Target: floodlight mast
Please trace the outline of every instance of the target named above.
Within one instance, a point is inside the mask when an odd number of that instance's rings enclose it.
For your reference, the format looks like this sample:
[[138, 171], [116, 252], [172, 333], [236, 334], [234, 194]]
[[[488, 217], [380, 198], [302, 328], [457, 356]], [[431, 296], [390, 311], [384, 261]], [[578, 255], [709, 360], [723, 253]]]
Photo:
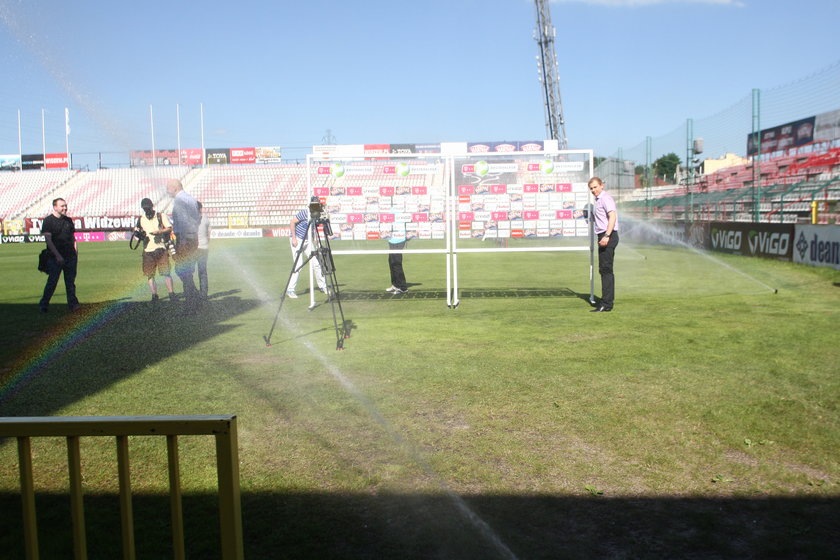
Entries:
[[557, 140], [560, 149], [567, 149], [568, 145], [560, 91], [558, 66], [555, 53], [554, 38], [556, 34], [556, 30], [551, 21], [549, 2], [545, 0], [535, 0], [537, 16], [537, 27], [534, 33], [534, 39], [538, 42], [540, 53], [537, 58], [539, 71], [539, 79], [543, 87], [545, 105], [546, 131], [549, 138]]

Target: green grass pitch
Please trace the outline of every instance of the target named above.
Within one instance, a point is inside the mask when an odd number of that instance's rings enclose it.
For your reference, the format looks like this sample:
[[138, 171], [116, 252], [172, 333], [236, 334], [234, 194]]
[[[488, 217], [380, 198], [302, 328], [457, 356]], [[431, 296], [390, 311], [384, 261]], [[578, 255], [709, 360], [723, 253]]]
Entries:
[[[611, 313], [589, 313], [589, 255], [585, 252], [460, 254], [460, 306], [447, 308], [445, 258], [441, 255], [406, 254], [407, 295], [390, 296], [386, 255], [336, 256], [344, 315], [352, 326], [344, 351], [338, 352], [331, 309], [319, 292], [318, 306], [309, 311], [306, 275], [301, 276], [298, 300], [286, 300], [269, 348], [264, 343], [291, 265], [287, 240], [214, 240], [210, 258], [210, 300], [199, 315], [182, 315], [179, 303], [150, 304], [139, 256], [123, 243], [82, 244], [77, 285], [82, 311], [68, 313], [61, 283], [48, 315], [36, 309], [45, 276], [35, 270], [39, 245], [0, 245], [0, 416], [231, 414], [238, 415], [245, 552], [247, 558], [828, 558], [840, 547], [840, 272], [788, 263], [621, 242], [616, 255], [616, 309]], [[170, 557], [165, 440], [132, 437], [131, 452], [138, 558]], [[113, 439], [88, 438], [81, 442], [90, 558], [120, 557], [116, 457]], [[181, 438], [188, 557], [218, 558], [214, 449], [206, 438]], [[69, 557], [72, 552], [64, 442], [47, 439], [33, 441], [42, 558]], [[0, 441], [0, 557], [23, 558], [16, 443]]]

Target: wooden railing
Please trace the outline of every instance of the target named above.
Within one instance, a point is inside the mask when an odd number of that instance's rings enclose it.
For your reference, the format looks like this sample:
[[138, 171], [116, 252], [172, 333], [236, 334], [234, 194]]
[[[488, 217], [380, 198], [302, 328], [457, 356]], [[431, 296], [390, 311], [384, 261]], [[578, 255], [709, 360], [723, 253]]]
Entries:
[[66, 437], [67, 442], [74, 559], [81, 560], [87, 559], [87, 551], [81, 470], [80, 438], [90, 436], [108, 436], [116, 438], [116, 447], [122, 536], [123, 558], [129, 560], [135, 559], [135, 548], [128, 446], [128, 436], [165, 436], [167, 440], [170, 505], [172, 529], [173, 557], [180, 560], [185, 558], [184, 531], [178, 450], [178, 435], [211, 435], [215, 437], [218, 481], [221, 557], [225, 560], [240, 560], [244, 558], [241, 513], [236, 415], [214, 415], [208, 416], [70, 417], [14, 417], [0, 418], [0, 437], [16, 437], [18, 446], [25, 551], [27, 560], [37, 560], [39, 556], [31, 446], [31, 437]]

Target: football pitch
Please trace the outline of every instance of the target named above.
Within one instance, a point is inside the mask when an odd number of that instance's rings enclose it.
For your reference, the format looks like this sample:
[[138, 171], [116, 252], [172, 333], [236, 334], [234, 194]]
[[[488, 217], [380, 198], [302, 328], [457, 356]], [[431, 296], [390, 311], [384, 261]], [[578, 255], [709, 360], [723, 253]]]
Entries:
[[[840, 548], [840, 272], [789, 263], [622, 242], [616, 253], [616, 309], [610, 313], [590, 313], [588, 252], [460, 254], [460, 306], [447, 308], [444, 255], [405, 254], [408, 294], [390, 295], [387, 255], [336, 255], [343, 311], [351, 330], [343, 351], [338, 351], [331, 307], [319, 292], [310, 311], [305, 273], [298, 284], [299, 299], [285, 301], [269, 348], [264, 344], [292, 263], [286, 239], [213, 240], [210, 256], [210, 298], [199, 314], [183, 314], [180, 302], [151, 303], [137, 253], [122, 243], [81, 244], [77, 288], [83, 310], [69, 314], [60, 282], [48, 314], [37, 313], [45, 276], [35, 269], [41, 245], [0, 246], [0, 416], [237, 415], [245, 553], [247, 558], [828, 558]], [[171, 557], [165, 441], [140, 437], [130, 439], [138, 558]], [[117, 465], [111, 438], [87, 438], [81, 441], [89, 558], [120, 558]], [[182, 437], [181, 458], [188, 558], [219, 557], [214, 447], [206, 438]], [[65, 558], [72, 554], [65, 442], [47, 437], [33, 444], [42, 558]], [[0, 557], [23, 558], [16, 442], [0, 441]]]

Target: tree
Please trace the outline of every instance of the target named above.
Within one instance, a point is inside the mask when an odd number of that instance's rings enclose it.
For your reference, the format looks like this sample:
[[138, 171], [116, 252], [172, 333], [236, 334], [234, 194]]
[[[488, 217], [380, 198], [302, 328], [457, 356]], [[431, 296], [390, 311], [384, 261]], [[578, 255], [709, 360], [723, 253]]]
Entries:
[[680, 165], [681, 161], [678, 155], [673, 152], [660, 157], [653, 163], [654, 174], [657, 176], [664, 176], [673, 180], [675, 180], [676, 171]]

